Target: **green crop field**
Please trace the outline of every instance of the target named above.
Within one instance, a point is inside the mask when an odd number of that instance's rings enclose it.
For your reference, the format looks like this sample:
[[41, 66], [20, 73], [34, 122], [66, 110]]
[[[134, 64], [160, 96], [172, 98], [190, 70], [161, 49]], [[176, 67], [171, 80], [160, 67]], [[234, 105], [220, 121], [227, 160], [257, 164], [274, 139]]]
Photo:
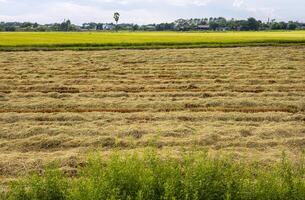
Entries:
[[38, 33], [28, 32], [0, 33], [0, 48], [3, 50], [28, 48], [32, 49], [51, 48], [122, 48], [146, 48], [179, 47], [195, 47], [218, 46], [237, 46], [262, 45], [295, 44], [305, 43], [305, 31], [288, 31], [286, 32], [179, 32], [120, 32], [116, 33], [112, 32], [89, 32], [81, 33], [77, 32], [61, 33], [44, 33], [36, 32]]

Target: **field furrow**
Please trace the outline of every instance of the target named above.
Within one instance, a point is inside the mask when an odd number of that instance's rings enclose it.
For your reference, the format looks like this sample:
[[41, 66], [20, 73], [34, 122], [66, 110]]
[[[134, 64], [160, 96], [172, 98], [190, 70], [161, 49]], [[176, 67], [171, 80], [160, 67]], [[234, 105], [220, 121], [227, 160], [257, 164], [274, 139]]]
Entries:
[[176, 154], [180, 152], [208, 150], [212, 152], [232, 153], [233, 155], [270, 161], [278, 159], [284, 150], [292, 158], [302, 152], [305, 147], [305, 47], [259, 47], [147, 50], [74, 51], [22, 52], [0, 52], [0, 176], [7, 180], [35, 168], [40, 168], [43, 162], [57, 160], [61, 161], [63, 167], [68, 167], [70, 162], [74, 162], [76, 156], [81, 156], [93, 150], [98, 150], [105, 155], [114, 150], [130, 151], [135, 149], [140, 151], [148, 147], [156, 147], [161, 152]]

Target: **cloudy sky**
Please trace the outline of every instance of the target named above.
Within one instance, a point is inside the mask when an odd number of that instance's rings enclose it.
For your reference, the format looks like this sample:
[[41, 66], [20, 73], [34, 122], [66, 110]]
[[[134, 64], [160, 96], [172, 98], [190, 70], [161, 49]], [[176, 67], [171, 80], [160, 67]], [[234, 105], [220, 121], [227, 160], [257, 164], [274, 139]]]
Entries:
[[227, 18], [246, 18], [252, 16], [265, 21], [270, 17], [279, 20], [292, 20], [305, 21], [305, 0], [51, 0], [0, 0], [0, 21], [28, 21], [41, 23], [60, 22], [64, 19], [71, 19], [73, 23], [79, 24], [92, 21], [99, 22], [113, 22], [112, 18], [113, 12], [117, 11], [121, 13], [121, 22], [127, 22], [143, 24], [149, 23], [170, 22], [180, 18], [202, 18], [212, 16], [214, 17], [223, 16]]

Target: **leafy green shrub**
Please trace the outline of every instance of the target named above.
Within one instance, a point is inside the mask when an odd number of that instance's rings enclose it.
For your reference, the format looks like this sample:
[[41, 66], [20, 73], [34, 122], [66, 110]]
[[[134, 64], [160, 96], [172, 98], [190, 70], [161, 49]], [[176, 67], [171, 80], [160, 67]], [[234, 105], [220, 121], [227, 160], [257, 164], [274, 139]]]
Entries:
[[33, 200], [31, 199], [40, 200], [62, 200], [66, 199], [66, 195], [68, 194], [68, 188], [67, 179], [63, 175], [60, 170], [56, 169], [53, 165], [53, 167], [49, 167], [44, 171], [43, 175], [34, 174], [22, 180], [16, 182], [12, 184], [9, 199], [24, 200]]
[[115, 199], [145, 200], [156, 199], [164, 200], [169, 199], [183, 199], [187, 200], [198, 199], [305, 199], [305, 183], [304, 179], [305, 171], [304, 163], [300, 162], [295, 165], [283, 157], [282, 162], [267, 166], [257, 163], [245, 163], [233, 161], [232, 159], [223, 157], [215, 158], [210, 158], [206, 154], [188, 155], [181, 159], [167, 158], [163, 158], [152, 152], [149, 152], [144, 155], [133, 154], [133, 155], [124, 155], [115, 154], [109, 159], [103, 160], [98, 156], [92, 156], [87, 162], [86, 166], [80, 169], [76, 177], [72, 178], [67, 177], [55, 168], [47, 168], [42, 175], [35, 174], [17, 182], [13, 183], [9, 193], [8, 192], [9, 199], [41, 199], [45, 200], [62, 199], [80, 200]]

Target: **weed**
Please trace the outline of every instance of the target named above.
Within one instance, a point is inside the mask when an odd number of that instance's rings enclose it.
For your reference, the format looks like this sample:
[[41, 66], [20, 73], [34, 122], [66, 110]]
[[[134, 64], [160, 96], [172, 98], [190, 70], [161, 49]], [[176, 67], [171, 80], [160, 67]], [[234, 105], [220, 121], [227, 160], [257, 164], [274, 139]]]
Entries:
[[65, 177], [57, 168], [47, 168], [42, 175], [35, 174], [24, 179], [14, 182], [9, 190], [8, 195], [8, 199], [46, 199], [50, 200], [67, 199], [81, 200], [86, 199], [96, 200], [101, 199], [153, 199], [255, 199], [305, 199], [304, 162], [294, 164], [283, 156], [282, 162], [277, 163], [266, 166], [256, 163], [246, 163], [241, 161], [237, 162], [228, 157], [221, 156], [217, 158], [210, 157], [205, 154], [191, 154], [185, 155], [183, 159], [168, 158], [162, 158], [152, 151], [148, 151], [144, 155], [134, 154], [123, 155], [119, 154], [113, 154], [109, 160], [103, 160], [98, 156], [91, 156], [84, 167], [79, 169], [78, 175], [72, 178]]

